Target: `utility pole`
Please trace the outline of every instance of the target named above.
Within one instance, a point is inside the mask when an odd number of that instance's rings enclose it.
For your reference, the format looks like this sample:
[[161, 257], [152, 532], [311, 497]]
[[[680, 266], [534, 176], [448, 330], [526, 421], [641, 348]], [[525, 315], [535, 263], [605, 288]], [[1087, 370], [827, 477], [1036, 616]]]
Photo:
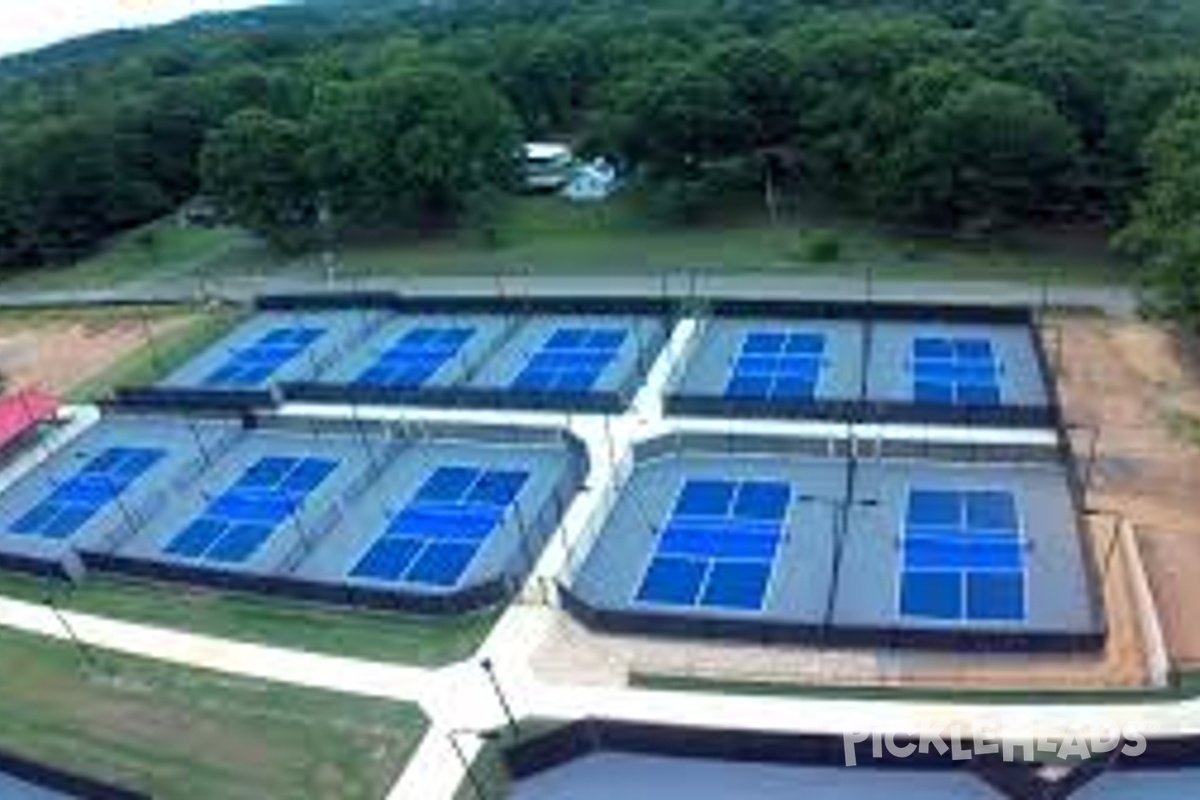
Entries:
[[67, 618], [59, 608], [53, 594], [48, 594], [43, 602], [54, 616], [76, 650], [84, 666], [93, 668], [98, 667], [99, 663], [89, 646], [79, 637]]

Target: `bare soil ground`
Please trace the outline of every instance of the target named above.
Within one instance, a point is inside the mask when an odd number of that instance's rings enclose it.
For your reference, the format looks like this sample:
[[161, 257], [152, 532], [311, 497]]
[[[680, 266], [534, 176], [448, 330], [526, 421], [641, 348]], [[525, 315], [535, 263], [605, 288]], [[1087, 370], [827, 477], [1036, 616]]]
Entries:
[[[1094, 426], [1100, 431], [1088, 505], [1124, 515], [1138, 529], [1141, 551], [1162, 622], [1168, 649], [1175, 663], [1184, 669], [1200, 666], [1200, 626], [1189, 620], [1188, 612], [1200, 609], [1200, 445], [1186, 420], [1200, 418], [1200, 374], [1195, 359], [1195, 344], [1170, 331], [1147, 323], [1065, 318], [1061, 320], [1064, 370], [1059, 382], [1068, 421]], [[1085, 432], [1073, 437], [1077, 454], [1086, 463], [1089, 447]]]
[[41, 315], [0, 316], [0, 374], [6, 375], [10, 388], [36, 386], [60, 395], [77, 385], [101, 373], [124, 356], [146, 345], [146, 324], [156, 337], [188, 323], [188, 316], [156, 317], [145, 323], [137, 316], [99, 315], [82, 312], [75, 314], [64, 312]]

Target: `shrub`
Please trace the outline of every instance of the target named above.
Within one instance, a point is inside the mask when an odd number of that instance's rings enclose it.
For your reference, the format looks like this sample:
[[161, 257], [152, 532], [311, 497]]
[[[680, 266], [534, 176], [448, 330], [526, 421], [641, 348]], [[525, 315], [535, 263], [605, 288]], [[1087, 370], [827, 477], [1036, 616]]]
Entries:
[[802, 260], [812, 263], [833, 263], [839, 261], [842, 255], [842, 240], [835, 232], [818, 230], [806, 233], [801, 238], [799, 253]]

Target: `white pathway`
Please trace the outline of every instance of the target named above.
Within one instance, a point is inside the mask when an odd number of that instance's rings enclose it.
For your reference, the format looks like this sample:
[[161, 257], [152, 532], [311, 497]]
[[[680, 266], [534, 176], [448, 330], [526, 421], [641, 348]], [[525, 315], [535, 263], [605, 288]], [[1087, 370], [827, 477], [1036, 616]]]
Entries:
[[317, 688], [405, 700], [418, 701], [426, 694], [433, 675], [429, 670], [260, 645], [126, 622], [70, 611], [59, 618], [48, 606], [0, 598], [0, 625], [17, 630], [67, 640], [73, 632], [80, 640], [104, 649], [245, 676]]
[[[431, 720], [430, 732], [389, 794], [389, 800], [451, 800], [465, 772], [449, 741], [452, 736], [470, 760], [483, 744], [469, 732], [502, 726], [506, 718], [478, 659], [489, 657], [516, 715], [571, 719], [594, 715], [626, 720], [788, 732], [831, 733], [862, 731], [937, 733], [954, 726], [1017, 740], [1069, 731], [1109, 731], [1112, 725], [1134, 726], [1143, 733], [1173, 734], [1200, 733], [1200, 700], [1175, 703], [1090, 706], [1030, 706], [776, 698], [590, 687], [545, 683], [531, 669], [531, 657], [554, 623], [555, 608], [535, 603], [556, 578], [573, 567], [572, 554], [583, 553], [616, 492], [622, 472], [630, 467], [634, 444], [673, 431], [729, 430], [729, 422], [695, 419], [664, 420], [661, 405], [663, 393], [697, 328], [695, 319], [680, 322], [627, 413], [616, 417], [529, 412], [340, 407], [292, 404], [281, 414], [423, 422], [445, 421], [567, 428], [585, 443], [593, 464], [586, 489], [571, 505], [531, 575], [522, 598], [508, 609], [473, 660], [440, 669], [421, 669], [231, 641], [69, 612], [62, 616], [80, 638], [93, 646], [172, 662], [282, 682], [419, 703]], [[737, 431], [843, 439], [1053, 443], [1053, 434], [1043, 432], [738, 420]], [[68, 635], [62, 622], [49, 609], [36, 604], [0, 599], [0, 625], [61, 639]], [[0, 486], [33, 466], [41, 456], [35, 455], [0, 476]], [[92, 411], [83, 411], [70, 431], [72, 436], [96, 418]]]

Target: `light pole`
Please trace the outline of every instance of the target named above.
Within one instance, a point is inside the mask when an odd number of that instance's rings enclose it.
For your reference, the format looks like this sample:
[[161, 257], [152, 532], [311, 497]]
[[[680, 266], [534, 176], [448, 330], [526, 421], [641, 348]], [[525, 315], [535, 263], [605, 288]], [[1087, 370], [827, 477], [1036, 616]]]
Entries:
[[833, 530], [834, 536], [831, 569], [830, 585], [825, 616], [825, 625], [831, 624], [840, 580], [840, 573], [851, 510], [855, 508], [875, 508], [881, 504], [877, 499], [856, 500], [812, 495], [802, 495], [797, 498], [798, 502], [823, 504], [830, 508], [833, 518]]
[[485, 657], [480, 662], [481, 667], [488, 677], [489, 681], [505, 715], [511, 738], [515, 739], [519, 733], [519, 727], [515, 716], [495, 673], [495, 665], [490, 658]]
[[44, 602], [66, 634], [68, 639], [76, 649], [83, 664], [88, 667], [98, 667], [98, 663], [89, 646], [79, 638], [73, 627], [58, 606], [52, 593], [46, 595]]
[[493, 741], [497, 738], [493, 731], [484, 731], [459, 728], [450, 730], [446, 734], [449, 743], [463, 769], [467, 780], [477, 800], [488, 800], [487, 794], [484, 789], [483, 784], [476, 773], [472, 762], [467, 757], [457, 739], [460, 736], [472, 736], [485, 741]]

